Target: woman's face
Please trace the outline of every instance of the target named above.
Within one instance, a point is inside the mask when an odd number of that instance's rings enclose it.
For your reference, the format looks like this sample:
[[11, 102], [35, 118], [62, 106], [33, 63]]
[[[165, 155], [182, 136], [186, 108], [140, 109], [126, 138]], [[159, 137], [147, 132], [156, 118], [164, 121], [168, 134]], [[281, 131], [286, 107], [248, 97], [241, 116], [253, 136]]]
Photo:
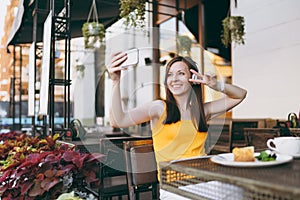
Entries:
[[168, 88], [174, 96], [179, 96], [187, 94], [189, 94], [191, 88], [191, 84], [189, 81], [189, 79], [191, 75], [188, 67], [184, 62], [180, 61], [179, 61], [172, 64], [167, 74], [166, 73], [167, 79], [167, 86]]

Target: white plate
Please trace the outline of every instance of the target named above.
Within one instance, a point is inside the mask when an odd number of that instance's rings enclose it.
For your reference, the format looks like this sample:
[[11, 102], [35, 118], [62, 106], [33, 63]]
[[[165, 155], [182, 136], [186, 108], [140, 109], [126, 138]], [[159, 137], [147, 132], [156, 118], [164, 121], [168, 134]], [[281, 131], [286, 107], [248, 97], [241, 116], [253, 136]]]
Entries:
[[[300, 154], [286, 154], [284, 155], [289, 155], [295, 158], [300, 158]], [[278, 154], [278, 152], [275, 153]]]
[[[277, 154], [276, 153], [277, 157], [275, 161], [260, 161], [256, 159], [255, 160], [254, 162], [238, 162], [234, 161], [234, 157], [232, 153], [223, 153], [225, 154], [221, 154], [211, 157], [211, 159], [210, 160], [215, 163], [226, 166], [239, 167], [253, 167], [270, 166], [277, 165], [289, 162], [293, 160], [293, 157], [289, 155]], [[257, 156], [261, 153], [255, 153], [255, 156]]]

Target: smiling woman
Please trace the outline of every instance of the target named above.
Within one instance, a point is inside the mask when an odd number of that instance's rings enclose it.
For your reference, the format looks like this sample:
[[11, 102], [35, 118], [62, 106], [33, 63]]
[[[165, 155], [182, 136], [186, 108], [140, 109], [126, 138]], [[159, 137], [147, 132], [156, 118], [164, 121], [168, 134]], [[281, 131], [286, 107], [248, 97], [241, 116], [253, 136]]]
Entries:
[[[170, 60], [166, 67], [164, 85], [166, 92], [166, 99], [155, 100], [136, 107], [125, 112], [122, 106], [120, 87], [121, 79], [121, 73], [125, 70], [122, 65], [128, 57], [126, 52], [114, 54], [109, 64], [106, 66], [113, 82], [110, 116], [110, 122], [113, 127], [126, 127], [150, 121], [151, 125], [153, 144], [156, 160], [159, 168], [159, 163], [161, 162], [206, 155], [204, 146], [207, 136], [207, 120], [217, 116], [234, 107], [240, 103], [246, 96], [246, 90], [236, 86], [228, 84], [221, 85], [215, 74], [211, 73], [201, 74], [195, 61], [188, 57], [177, 56]], [[203, 102], [202, 93], [202, 87], [206, 86], [216, 91], [224, 93], [224, 98], [209, 102]], [[192, 78], [193, 73], [198, 79]]]

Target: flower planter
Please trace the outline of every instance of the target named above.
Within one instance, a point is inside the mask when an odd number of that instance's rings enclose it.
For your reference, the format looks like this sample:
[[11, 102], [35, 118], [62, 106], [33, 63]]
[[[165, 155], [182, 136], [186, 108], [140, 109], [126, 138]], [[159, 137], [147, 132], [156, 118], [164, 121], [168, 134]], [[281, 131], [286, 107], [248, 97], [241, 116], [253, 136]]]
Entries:
[[182, 56], [190, 56], [191, 47], [192, 45], [192, 41], [188, 36], [184, 35], [181, 35], [177, 36], [176, 40], [177, 44], [178, 54]]
[[145, 6], [146, 0], [120, 0], [120, 5], [121, 3], [120, 10], [120, 17], [124, 19], [125, 20], [124, 23], [126, 27], [131, 27], [129, 26], [136, 27], [144, 27], [145, 25]]
[[98, 42], [102, 43], [105, 37], [105, 28], [103, 24], [96, 22], [87, 22], [83, 24], [82, 28], [82, 32], [84, 39], [84, 44], [85, 48], [95, 48], [95, 43]]
[[55, 199], [61, 194], [73, 190], [81, 190], [87, 185], [99, 185], [98, 163], [104, 155], [96, 153], [81, 153], [75, 150], [71, 147], [65, 144], [60, 145], [55, 141], [59, 138], [58, 134], [44, 138], [32, 137], [28, 137], [24, 134], [16, 134], [14, 138], [12, 133], [6, 138], [2, 133], [0, 141], [4, 141], [0, 146], [1, 157], [0, 160], [0, 199], [36, 199], [40, 200]]

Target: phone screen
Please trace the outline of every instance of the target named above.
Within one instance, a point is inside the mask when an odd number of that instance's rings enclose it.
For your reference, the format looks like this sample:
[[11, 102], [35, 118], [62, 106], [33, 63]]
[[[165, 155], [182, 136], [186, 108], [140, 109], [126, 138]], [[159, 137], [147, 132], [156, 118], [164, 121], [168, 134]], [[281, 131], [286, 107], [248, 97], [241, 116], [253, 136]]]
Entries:
[[122, 62], [121, 67], [126, 67], [130, 66], [135, 65], [138, 63], [139, 59], [139, 53], [138, 49], [132, 49], [124, 52], [127, 54], [127, 59], [123, 64]]

